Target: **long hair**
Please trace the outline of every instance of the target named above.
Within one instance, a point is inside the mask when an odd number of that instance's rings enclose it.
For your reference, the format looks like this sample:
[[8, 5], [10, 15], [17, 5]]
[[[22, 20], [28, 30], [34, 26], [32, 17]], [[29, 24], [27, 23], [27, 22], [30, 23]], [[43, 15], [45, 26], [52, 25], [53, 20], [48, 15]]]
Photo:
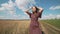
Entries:
[[[40, 9], [35, 6], [33, 6], [36, 8], [36, 11], [35, 11], [37, 14]], [[40, 19], [42, 14], [42, 12], [39, 16]], [[33, 11], [33, 13], [34, 13], [34, 12]]]
[[36, 9], [35, 13], [36, 11], [36, 14], [39, 10], [40, 9], [36, 7], [36, 6], [34, 6]]

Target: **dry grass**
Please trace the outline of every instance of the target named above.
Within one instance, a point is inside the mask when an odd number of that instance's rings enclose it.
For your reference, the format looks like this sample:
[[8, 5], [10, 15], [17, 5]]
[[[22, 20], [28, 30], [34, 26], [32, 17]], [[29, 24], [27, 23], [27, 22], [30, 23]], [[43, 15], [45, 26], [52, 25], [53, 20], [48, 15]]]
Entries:
[[26, 21], [14, 20], [0, 20], [0, 34], [28, 34], [29, 32], [29, 21], [28, 20]]
[[[0, 20], [0, 34], [29, 34], [29, 30], [30, 20]], [[42, 22], [48, 23], [54, 26], [57, 26], [58, 29], [60, 27], [59, 23], [60, 25], [60, 21], [58, 20], [42, 20]], [[51, 34], [53, 33], [50, 29], [48, 29]], [[47, 30], [47, 25], [46, 28]], [[40, 22], [40, 21], [39, 20], [39, 22]], [[58, 22], [58, 23], [57, 24], [57, 22]], [[45, 27], [45, 26], [44, 25], [44, 27]], [[54, 33], [54, 34], [55, 34], [56, 33]]]

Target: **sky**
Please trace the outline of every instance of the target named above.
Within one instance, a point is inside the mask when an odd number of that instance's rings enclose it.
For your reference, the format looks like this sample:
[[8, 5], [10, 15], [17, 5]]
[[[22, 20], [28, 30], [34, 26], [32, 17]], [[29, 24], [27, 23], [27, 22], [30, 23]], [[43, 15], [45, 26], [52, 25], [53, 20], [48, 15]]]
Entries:
[[[30, 19], [29, 16], [24, 12], [31, 7], [35, 6], [40, 7], [42, 7], [44, 10], [42, 14], [42, 18], [40, 19], [56, 19], [54, 18], [59, 19], [60, 19], [60, 0], [2, 0], [4, 1], [0, 0], [0, 19]], [[30, 12], [31, 12], [31, 11], [30, 10]]]

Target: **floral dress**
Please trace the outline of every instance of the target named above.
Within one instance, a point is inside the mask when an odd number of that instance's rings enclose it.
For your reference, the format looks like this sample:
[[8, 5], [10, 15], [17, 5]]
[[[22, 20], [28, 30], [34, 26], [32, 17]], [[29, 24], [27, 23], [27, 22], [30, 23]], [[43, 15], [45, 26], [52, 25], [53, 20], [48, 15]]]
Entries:
[[41, 13], [39, 12], [35, 15], [32, 13], [26, 12], [29, 16], [31, 20], [29, 30], [29, 34], [42, 34], [41, 27], [39, 27], [40, 23], [39, 25], [38, 19], [41, 15]]

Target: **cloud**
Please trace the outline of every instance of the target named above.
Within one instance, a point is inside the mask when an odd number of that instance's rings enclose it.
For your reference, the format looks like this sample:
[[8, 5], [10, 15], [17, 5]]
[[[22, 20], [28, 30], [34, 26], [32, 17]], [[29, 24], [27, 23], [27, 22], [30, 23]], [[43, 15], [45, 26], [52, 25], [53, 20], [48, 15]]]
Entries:
[[0, 18], [1, 19], [22, 19], [20, 17], [22, 16], [20, 15], [11, 15], [7, 16], [3, 15], [5, 16], [1, 15]]
[[[8, 3], [5, 3], [1, 4], [0, 11], [4, 12], [5, 10], [7, 14], [3, 14], [6, 16], [1, 15], [3, 16], [0, 15], [0, 19], [24, 19], [28, 17], [25, 16], [17, 15], [15, 11], [16, 11], [15, 6], [16, 6], [23, 11], [23, 10], [27, 8], [28, 3], [32, 2], [31, 3], [33, 4], [34, 0], [29, 0], [31, 1], [27, 0], [16, 0], [14, 4], [12, 1], [13, 0], [9, 0]], [[25, 12], [24, 14], [26, 14]], [[26, 4], [27, 4], [27, 5], [26, 6]], [[30, 4], [30, 6], [31, 6], [31, 5]]]
[[55, 15], [51, 14], [47, 15], [43, 15], [41, 19], [60, 19], [60, 14]]
[[[0, 14], [0, 19], [12, 19], [10, 18], [14, 19], [12, 18], [18, 18], [19, 15], [16, 15], [15, 5], [16, 7], [15, 3], [12, 2], [12, 0], [9, 0], [8, 3], [5, 3], [1, 4], [0, 11], [5, 13], [7, 13], [1, 16]], [[5, 15], [5, 16], [4, 17], [4, 15]]]
[[4, 7], [0, 7], [0, 11], [5, 10], [5, 8]]
[[[25, 11], [31, 7], [36, 4], [35, 0], [16, 0], [15, 3], [17, 7], [23, 11]], [[25, 12], [23, 13], [27, 15]]]
[[60, 5], [58, 6], [52, 6], [48, 9], [53, 10], [60, 9]]
[[0, 16], [0, 18], [4, 18], [4, 16]]
[[10, 0], [7, 2], [9, 3], [5, 3], [1, 4], [0, 11], [6, 11], [8, 15], [9, 14], [15, 14], [15, 9], [14, 11], [15, 7], [14, 9], [15, 4], [16, 3], [14, 3]]
[[20, 10], [25, 11], [29, 6], [33, 6], [34, 3], [35, 5], [35, 0], [16, 0], [15, 2], [19, 9], [22, 9]]
[[[4, 15], [0, 16], [0, 19], [29, 19], [29, 17], [25, 15], [19, 15], [21, 14], [17, 15], [16, 12], [15, 6], [16, 6], [23, 11], [24, 11], [30, 7], [34, 5], [32, 4], [36, 4], [35, 0], [15, 0], [15, 3], [14, 3], [10, 0], [7, 2], [9, 3], [5, 3], [1, 4], [0, 11], [6, 11], [8, 15], [6, 16], [2, 16]], [[47, 15], [43, 15], [41, 19], [56, 19], [54, 18], [60, 19], [60, 15], [56, 15], [51, 14]], [[60, 9], [60, 6], [53, 6], [48, 9], [53, 10]], [[24, 14], [26, 14], [25, 11]]]
[[60, 19], [60, 14], [56, 16], [58, 18], [56, 19]]

